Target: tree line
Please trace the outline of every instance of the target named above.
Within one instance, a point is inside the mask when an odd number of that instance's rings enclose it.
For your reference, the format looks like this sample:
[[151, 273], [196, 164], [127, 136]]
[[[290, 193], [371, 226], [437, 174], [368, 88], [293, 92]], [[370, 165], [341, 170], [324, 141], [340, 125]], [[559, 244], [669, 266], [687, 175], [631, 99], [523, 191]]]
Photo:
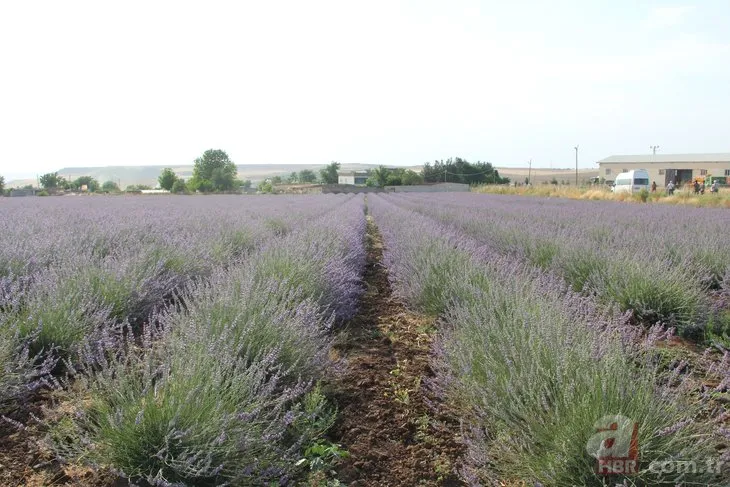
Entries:
[[62, 177], [56, 172], [45, 174], [39, 177], [39, 185], [46, 190], [66, 190], [77, 191], [86, 188], [86, 191], [93, 192], [116, 192], [120, 190], [116, 182], [110, 180], [101, 184], [94, 178], [90, 176], [82, 176], [72, 180]]
[[423, 171], [423, 177], [426, 183], [449, 182], [471, 184], [507, 184], [510, 182], [509, 178], [499, 176], [498, 171], [493, 167], [491, 163], [478, 161], [474, 163], [470, 163], [464, 159], [457, 157], [444, 160], [436, 160], [433, 164], [429, 163], [424, 164]]
[[[469, 184], [509, 184], [509, 178], [501, 177], [496, 169], [488, 162], [479, 161], [471, 163], [464, 159], [457, 157], [424, 164], [421, 174], [410, 169], [378, 167], [368, 171], [366, 185], [379, 187], [444, 182], [451, 182]], [[158, 178], [159, 187], [173, 193], [202, 192], [227, 192], [251, 187], [251, 181], [238, 179], [236, 166], [225, 151], [218, 149], [209, 149], [194, 161], [192, 177], [186, 180], [178, 176], [172, 168], [164, 168]], [[260, 183], [257, 189], [262, 192], [272, 192], [275, 185], [282, 184], [310, 184], [314, 183], [331, 184], [338, 184], [338, 173], [341, 165], [338, 161], [333, 161], [317, 172], [310, 169], [293, 172], [288, 176], [275, 176]], [[64, 178], [55, 172], [46, 174], [39, 178], [40, 186], [47, 191], [66, 190], [76, 191], [84, 189], [89, 192], [119, 192], [120, 188], [115, 181], [107, 181], [101, 184], [91, 176], [82, 176], [72, 180]], [[136, 191], [153, 188], [144, 185], [130, 185], [124, 191]], [[0, 175], [0, 195], [4, 191], [5, 181]]]
[[[194, 168], [192, 177], [187, 181], [177, 176], [171, 168], [164, 168], [158, 179], [159, 187], [172, 192], [219, 192], [232, 191], [242, 187], [250, 186], [251, 182], [237, 179], [237, 170], [235, 165], [224, 151], [209, 149], [194, 161]], [[45, 190], [49, 191], [66, 190], [75, 191], [84, 190], [90, 192], [121, 192], [117, 183], [113, 181], [107, 181], [101, 184], [94, 178], [90, 176], [82, 176], [73, 180], [67, 179], [55, 172], [42, 175], [39, 179], [40, 186]], [[125, 191], [132, 192], [149, 189], [153, 189], [149, 186], [140, 184], [127, 186]]]

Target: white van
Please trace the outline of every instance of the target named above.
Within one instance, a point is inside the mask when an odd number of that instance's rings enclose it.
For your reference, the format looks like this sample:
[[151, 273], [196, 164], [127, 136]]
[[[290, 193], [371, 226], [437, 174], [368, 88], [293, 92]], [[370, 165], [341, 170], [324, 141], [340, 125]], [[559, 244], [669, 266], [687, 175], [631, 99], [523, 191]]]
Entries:
[[636, 193], [645, 188], [648, 192], [650, 188], [649, 175], [647, 171], [643, 169], [638, 169], [621, 173], [616, 176], [612, 190], [615, 193], [623, 193], [621, 192]]

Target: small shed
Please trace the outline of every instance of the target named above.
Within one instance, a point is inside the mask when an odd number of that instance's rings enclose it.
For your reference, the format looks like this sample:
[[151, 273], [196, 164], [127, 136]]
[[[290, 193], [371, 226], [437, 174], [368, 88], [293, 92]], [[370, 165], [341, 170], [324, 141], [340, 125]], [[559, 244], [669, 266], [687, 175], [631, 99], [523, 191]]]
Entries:
[[365, 185], [369, 176], [367, 171], [338, 171], [338, 184]]
[[469, 192], [471, 187], [467, 184], [447, 182], [445, 183], [439, 183], [416, 185], [386, 186], [384, 190], [392, 192]]

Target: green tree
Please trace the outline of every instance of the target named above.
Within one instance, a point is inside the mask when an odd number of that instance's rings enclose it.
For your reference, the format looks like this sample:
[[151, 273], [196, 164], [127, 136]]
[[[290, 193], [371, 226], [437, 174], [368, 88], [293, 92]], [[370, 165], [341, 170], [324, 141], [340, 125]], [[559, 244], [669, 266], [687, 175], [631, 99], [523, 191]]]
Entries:
[[381, 165], [372, 171], [372, 176], [376, 182], [378, 187], [383, 187], [387, 185], [389, 173], [388, 169]]
[[53, 173], [48, 173], [40, 176], [39, 181], [40, 185], [45, 189], [55, 189], [63, 185], [63, 178], [58, 176], [57, 172]]
[[299, 176], [297, 172], [292, 172], [288, 178], [290, 183], [295, 184], [299, 182]]
[[389, 173], [386, 181], [386, 185], [391, 186], [399, 186], [403, 184], [402, 179], [400, 174], [395, 172], [390, 172], [392, 173]]
[[174, 171], [170, 168], [164, 168], [158, 178], [158, 182], [161, 188], [166, 190], [171, 191], [178, 178]]
[[424, 181], [432, 183], [443, 182], [452, 182], [468, 184], [504, 184], [509, 183], [509, 178], [502, 178], [489, 162], [483, 162], [469, 163], [467, 160], [457, 157], [446, 160], [436, 161], [432, 164], [428, 163], [424, 164], [423, 173]]
[[107, 192], [119, 192], [120, 190], [116, 182], [110, 180], [103, 183], [102, 188], [101, 186], [102, 191]]
[[234, 168], [234, 172], [232, 173], [228, 170], [226, 168], [220, 167], [213, 169], [211, 180], [214, 191], [231, 191], [235, 185], [236, 178], [235, 165]]
[[422, 175], [412, 170], [408, 169], [409, 170], [405, 170], [401, 176], [401, 180], [403, 185], [419, 185], [425, 183]]
[[75, 180], [72, 185], [76, 189], [81, 189], [85, 184], [88, 192], [94, 192], [99, 189], [99, 184], [97, 180], [90, 176], [81, 176]]
[[171, 192], [176, 193], [183, 193], [187, 192], [187, 187], [183, 178], [177, 178], [176, 179], [170, 189]]
[[338, 171], [341, 166], [339, 162], [333, 161], [320, 171], [320, 177], [321, 181], [325, 184], [338, 184]]
[[235, 165], [224, 151], [210, 149], [204, 152], [202, 156], [196, 159], [194, 163], [193, 176], [189, 182], [189, 186], [194, 190], [207, 191], [227, 191], [232, 189], [236, 178], [237, 170]]
[[0, 176], [0, 194], [4, 193], [5, 191], [5, 180], [4, 176]]
[[258, 191], [262, 193], [273, 193], [273, 186], [269, 180], [265, 180], [265, 181], [260, 182], [257, 188]]
[[249, 179], [243, 180], [241, 186], [245, 189], [250, 189], [252, 186], [252, 181]]
[[316, 175], [313, 171], [308, 169], [303, 169], [305, 170], [300, 171], [298, 177], [299, 182], [304, 183], [314, 183], [317, 179]]
[[274, 185], [282, 184], [282, 180], [281, 176], [276, 175], [278, 176], [273, 176], [271, 179], [271, 183]]

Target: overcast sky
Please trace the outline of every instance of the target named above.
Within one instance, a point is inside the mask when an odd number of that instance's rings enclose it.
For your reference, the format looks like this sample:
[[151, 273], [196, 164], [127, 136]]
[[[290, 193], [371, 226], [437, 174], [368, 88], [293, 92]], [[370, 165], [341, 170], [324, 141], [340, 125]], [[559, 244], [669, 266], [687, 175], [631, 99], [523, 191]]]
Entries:
[[650, 152], [649, 145], [658, 144], [661, 152], [730, 152], [730, 1], [677, 2], [628, 0], [522, 1], [283, 1], [115, 2], [46, 1], [3, 1], [0, 5], [0, 173], [8, 177], [31, 176], [69, 166], [189, 164], [207, 148], [224, 148], [236, 163], [325, 163], [332, 161], [409, 165], [452, 156], [492, 162], [499, 166], [524, 166], [531, 157], [537, 167], [565, 167], [574, 164], [573, 146], [579, 144], [580, 166], [587, 167], [612, 154]]

